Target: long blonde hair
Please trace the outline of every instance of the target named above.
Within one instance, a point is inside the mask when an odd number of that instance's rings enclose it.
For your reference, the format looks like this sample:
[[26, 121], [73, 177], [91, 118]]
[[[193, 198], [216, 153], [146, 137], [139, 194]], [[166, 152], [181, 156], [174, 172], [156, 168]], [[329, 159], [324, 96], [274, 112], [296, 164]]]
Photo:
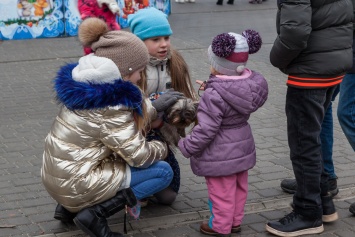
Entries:
[[[145, 96], [143, 88], [144, 82], [142, 84], [143, 79], [142, 79], [138, 81], [136, 85], [139, 89], [141, 93], [142, 96], [141, 107], [142, 114], [139, 114], [135, 111], [133, 111], [133, 116], [136, 124], [139, 131], [145, 132], [145, 130], [147, 126], [150, 122], [150, 118], [148, 114], [147, 107], [145, 100]], [[125, 77], [128, 77], [133, 74], [130, 74]]]
[[[171, 87], [176, 91], [182, 92], [184, 95], [186, 97], [196, 101], [198, 97], [197, 96], [195, 91], [194, 91], [189, 72], [188, 66], [187, 64], [179, 52], [172, 48], [170, 50], [170, 57], [167, 62], [167, 72], [171, 79], [172, 84]], [[147, 86], [147, 80], [146, 69], [141, 74], [141, 80], [138, 84], [145, 93]]]
[[134, 118], [137, 125], [138, 130], [144, 132], [147, 126], [150, 122], [150, 119], [147, 112], [147, 108], [144, 97], [144, 95], [142, 92], [142, 108], [141, 106], [142, 111], [142, 115], [140, 115], [136, 112], [134, 112]]

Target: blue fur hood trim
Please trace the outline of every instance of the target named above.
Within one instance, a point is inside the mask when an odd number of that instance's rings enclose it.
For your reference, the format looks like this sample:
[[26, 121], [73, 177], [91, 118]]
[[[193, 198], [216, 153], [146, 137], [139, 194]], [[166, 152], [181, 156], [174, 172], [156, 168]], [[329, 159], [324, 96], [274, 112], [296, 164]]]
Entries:
[[70, 110], [86, 110], [101, 109], [110, 106], [122, 105], [132, 109], [139, 114], [142, 115], [142, 94], [139, 88], [131, 82], [122, 80], [120, 77], [111, 84], [107, 83], [103, 84], [95, 84], [75, 81], [72, 77], [72, 70], [79, 64], [75, 63], [73, 64], [67, 64], [59, 70], [55, 79], [54, 80], [54, 89], [56, 93], [56, 98], [58, 102], [66, 106]]

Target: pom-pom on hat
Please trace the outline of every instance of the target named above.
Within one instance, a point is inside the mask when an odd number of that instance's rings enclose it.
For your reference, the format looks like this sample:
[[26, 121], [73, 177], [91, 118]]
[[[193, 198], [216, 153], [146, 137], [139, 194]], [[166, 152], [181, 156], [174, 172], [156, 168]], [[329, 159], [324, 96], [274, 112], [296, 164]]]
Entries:
[[117, 66], [122, 77], [124, 77], [146, 66], [149, 61], [149, 54], [145, 45], [138, 37], [131, 33], [124, 31], [110, 31], [104, 21], [98, 18], [88, 18], [83, 21], [79, 27], [78, 37], [82, 45], [91, 47], [95, 56], [108, 58], [113, 61], [116, 66]]
[[242, 35], [230, 32], [231, 33], [223, 33], [216, 36], [213, 40], [211, 44], [208, 49], [208, 54], [210, 62], [212, 67], [220, 73], [231, 76], [234, 75], [240, 75], [243, 71], [247, 62], [249, 55], [257, 52], [261, 47], [262, 41], [259, 33], [253, 30], [247, 30], [242, 33]]
[[154, 37], [165, 36], [171, 36], [172, 32], [170, 25], [167, 19], [167, 15], [155, 8], [151, 7], [152, 8], [146, 8], [138, 10], [135, 14], [128, 15], [128, 22], [131, 32], [137, 36], [142, 40]]

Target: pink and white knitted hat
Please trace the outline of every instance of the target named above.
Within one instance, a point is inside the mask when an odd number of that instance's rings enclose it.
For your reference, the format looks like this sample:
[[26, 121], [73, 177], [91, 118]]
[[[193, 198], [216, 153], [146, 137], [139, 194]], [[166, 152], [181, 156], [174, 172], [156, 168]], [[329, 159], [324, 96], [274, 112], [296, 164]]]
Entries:
[[234, 75], [240, 75], [243, 71], [248, 60], [249, 54], [255, 53], [260, 49], [262, 42], [260, 35], [255, 31], [251, 30], [247, 30], [242, 33], [242, 35], [230, 32], [217, 35], [213, 40], [211, 44], [208, 49], [208, 54], [210, 62], [212, 67], [220, 73], [231, 76]]

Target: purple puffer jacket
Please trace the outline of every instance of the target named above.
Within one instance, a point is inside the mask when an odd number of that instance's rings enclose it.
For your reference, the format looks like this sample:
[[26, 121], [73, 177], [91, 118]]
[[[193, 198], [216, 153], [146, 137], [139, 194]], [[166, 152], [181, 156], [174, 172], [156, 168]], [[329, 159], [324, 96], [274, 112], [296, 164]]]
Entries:
[[253, 167], [256, 162], [256, 153], [254, 140], [248, 120], [251, 113], [255, 111], [264, 104], [268, 95], [268, 87], [267, 82], [263, 76], [253, 70], [249, 78], [239, 79], [228, 77], [232, 79], [223, 79], [212, 76], [207, 83], [206, 89], [200, 101], [198, 109], [198, 125], [194, 127], [191, 133], [179, 141], [179, 148], [184, 156], [190, 158], [191, 167], [194, 174], [201, 176], [225, 176], [245, 171]]

